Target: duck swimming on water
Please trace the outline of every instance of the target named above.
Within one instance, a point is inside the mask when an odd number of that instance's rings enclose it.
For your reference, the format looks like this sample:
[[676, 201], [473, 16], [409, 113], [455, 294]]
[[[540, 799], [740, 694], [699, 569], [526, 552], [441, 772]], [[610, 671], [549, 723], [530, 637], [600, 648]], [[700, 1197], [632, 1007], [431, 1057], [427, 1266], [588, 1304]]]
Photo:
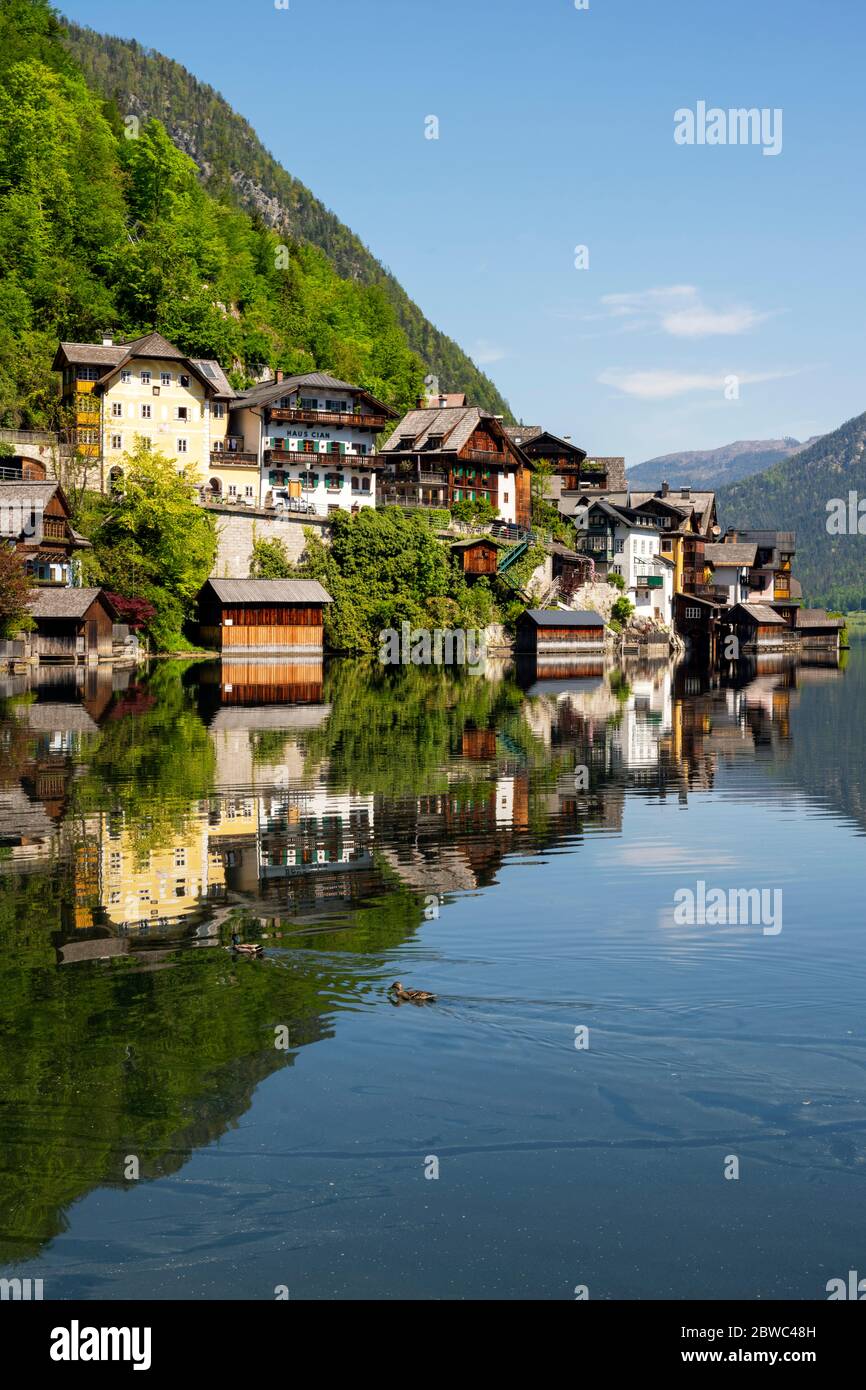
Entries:
[[434, 993], [417, 989], [405, 989], [401, 982], [397, 981], [391, 985], [388, 992], [399, 1002], [411, 1002], [417, 1004], [435, 1002], [437, 997]]

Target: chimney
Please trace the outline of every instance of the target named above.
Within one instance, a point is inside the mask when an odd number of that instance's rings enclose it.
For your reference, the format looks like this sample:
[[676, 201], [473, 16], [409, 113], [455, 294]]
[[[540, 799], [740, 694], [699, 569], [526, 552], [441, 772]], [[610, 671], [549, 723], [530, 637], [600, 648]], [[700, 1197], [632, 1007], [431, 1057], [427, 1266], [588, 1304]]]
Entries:
[[106, 347], [110, 347], [114, 346], [114, 342], [113, 337], [106, 334], [104, 334], [102, 338], [102, 346]]
[[281, 384], [284, 379], [284, 372], [281, 368], [276, 371], [276, 383]]
[[726, 542], [735, 543], [738, 541], [738, 531], [733, 528], [729, 528], [726, 535]]
[[661, 495], [664, 498], [668, 497], [670, 490], [670, 486], [669, 481], [666, 480], [662, 482]]
[[440, 394], [439, 398], [439, 402], [440, 408], [444, 409], [447, 408], [447, 396], [444, 394]]
[[681, 497], [686, 500], [690, 500], [690, 494], [691, 490], [689, 486], [681, 487], [680, 491]]
[[422, 395], [418, 395], [416, 402], [416, 408], [420, 410], [428, 408], [428, 398]]

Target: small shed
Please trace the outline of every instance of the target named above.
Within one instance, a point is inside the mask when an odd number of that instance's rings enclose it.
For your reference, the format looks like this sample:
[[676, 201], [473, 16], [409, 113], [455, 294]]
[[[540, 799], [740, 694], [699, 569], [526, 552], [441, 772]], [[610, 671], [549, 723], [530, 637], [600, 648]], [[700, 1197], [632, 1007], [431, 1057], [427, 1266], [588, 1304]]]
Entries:
[[459, 564], [466, 575], [487, 575], [496, 574], [499, 562], [500, 546], [495, 540], [488, 536], [454, 542], [451, 547], [452, 558]]
[[833, 618], [823, 609], [798, 609], [796, 613], [795, 626], [803, 653], [839, 654], [841, 639], [844, 622], [841, 618]]
[[782, 649], [792, 644], [792, 631], [782, 616], [767, 605], [742, 603], [733, 606], [725, 616], [739, 639], [741, 650], [761, 651]]
[[527, 609], [518, 620], [516, 630], [516, 647], [519, 654], [540, 657], [559, 657], [565, 654], [585, 654], [589, 652], [603, 652], [605, 648], [605, 626], [603, 618], [597, 613], [589, 610], [557, 610]]
[[323, 628], [324, 608], [333, 601], [318, 580], [229, 580], [209, 579], [201, 589], [198, 600], [200, 635], [202, 644], [237, 657], [253, 653], [321, 653], [324, 645]]
[[36, 624], [35, 647], [40, 661], [89, 662], [111, 659], [113, 654], [113, 627], [119, 615], [101, 588], [77, 588], [47, 587], [32, 591], [29, 609]]

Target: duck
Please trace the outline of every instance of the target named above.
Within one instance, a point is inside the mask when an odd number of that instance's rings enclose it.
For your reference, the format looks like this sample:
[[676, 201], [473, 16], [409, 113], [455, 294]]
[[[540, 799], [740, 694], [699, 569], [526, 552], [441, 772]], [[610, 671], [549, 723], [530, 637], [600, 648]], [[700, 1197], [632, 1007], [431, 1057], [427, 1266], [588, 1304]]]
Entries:
[[390, 986], [389, 991], [399, 1002], [411, 1002], [417, 1004], [435, 1002], [437, 997], [434, 993], [417, 989], [405, 989], [401, 982], [397, 981]]
[[247, 944], [241, 943], [237, 933], [232, 933], [231, 945], [229, 949], [234, 953], [251, 957], [260, 957], [263, 953], [263, 947], [259, 943], [251, 944]]

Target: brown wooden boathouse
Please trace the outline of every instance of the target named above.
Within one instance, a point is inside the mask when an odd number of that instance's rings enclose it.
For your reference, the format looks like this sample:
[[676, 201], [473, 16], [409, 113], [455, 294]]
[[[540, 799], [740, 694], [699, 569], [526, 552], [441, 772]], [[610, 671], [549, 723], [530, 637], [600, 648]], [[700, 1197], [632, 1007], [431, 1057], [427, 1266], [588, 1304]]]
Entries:
[[252, 653], [321, 653], [324, 645], [323, 630], [324, 607], [333, 601], [318, 581], [302, 580], [229, 580], [211, 579], [201, 589], [198, 604], [201, 644], [240, 658]]

